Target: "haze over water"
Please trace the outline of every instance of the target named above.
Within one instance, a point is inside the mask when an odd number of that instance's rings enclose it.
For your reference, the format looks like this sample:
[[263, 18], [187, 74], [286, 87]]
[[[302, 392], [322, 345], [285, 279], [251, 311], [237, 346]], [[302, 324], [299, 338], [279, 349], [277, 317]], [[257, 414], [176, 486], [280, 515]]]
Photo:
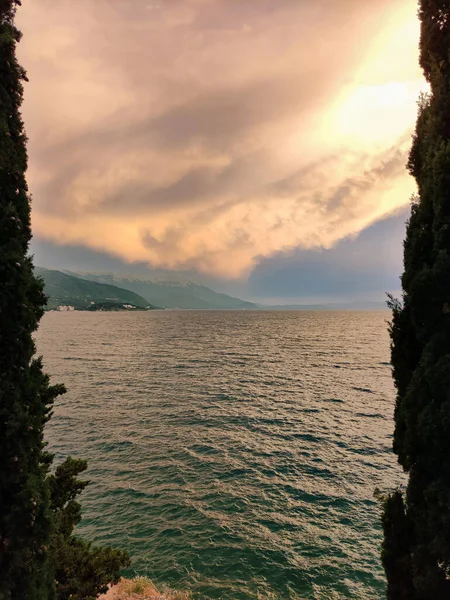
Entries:
[[379, 507], [373, 496], [375, 488], [393, 487], [403, 480], [391, 450], [394, 395], [389, 362], [389, 342], [386, 326], [387, 312], [228, 312], [156, 311], [137, 313], [47, 313], [37, 334], [38, 350], [54, 382], [64, 382], [70, 391], [59, 400], [46, 434], [58, 460], [68, 455], [88, 458], [91, 483], [83, 495], [84, 519], [79, 533], [92, 540], [129, 549], [133, 559], [132, 571], [148, 575], [157, 583], [192, 589], [199, 599], [382, 599], [385, 584], [379, 557], [380, 544]]

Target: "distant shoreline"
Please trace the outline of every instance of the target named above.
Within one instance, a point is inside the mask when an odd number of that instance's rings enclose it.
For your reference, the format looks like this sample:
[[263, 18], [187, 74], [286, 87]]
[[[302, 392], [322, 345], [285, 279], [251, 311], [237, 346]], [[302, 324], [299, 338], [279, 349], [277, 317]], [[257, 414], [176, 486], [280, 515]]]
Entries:
[[262, 307], [249, 309], [241, 308], [236, 309], [226, 308], [191, 308], [157, 307], [149, 309], [136, 307], [132, 309], [122, 308], [104, 309], [75, 308], [72, 310], [58, 310], [53, 308], [45, 309], [45, 313], [56, 313], [79, 312], [91, 313], [106, 312], [115, 312], [126, 313], [164, 311], [165, 312], [229, 312], [234, 313], [243, 312], [250, 313], [273, 312], [326, 312], [330, 313], [335, 312], [374, 312], [378, 313], [383, 312], [391, 312], [388, 307], [372, 308], [332, 308], [322, 307], [314, 308], [306, 307], [302, 308], [298, 307], [294, 308], [284, 307], [286, 308]]

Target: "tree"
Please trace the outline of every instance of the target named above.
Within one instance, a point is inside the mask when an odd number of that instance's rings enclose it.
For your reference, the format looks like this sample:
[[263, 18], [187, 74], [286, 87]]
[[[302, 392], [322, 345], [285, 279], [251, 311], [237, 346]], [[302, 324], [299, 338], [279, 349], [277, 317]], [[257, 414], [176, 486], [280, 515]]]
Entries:
[[14, 25], [15, 7], [21, 0], [0, 0], [0, 600], [81, 600], [89, 600], [105, 589], [107, 582], [117, 580], [120, 568], [129, 564], [128, 554], [109, 548], [96, 548], [74, 536], [72, 531], [81, 518], [81, 508], [75, 499], [87, 483], [75, 479], [86, 467], [85, 462], [68, 459], [50, 476], [49, 470], [54, 457], [45, 450], [44, 427], [49, 419], [54, 399], [65, 390], [63, 385], [50, 385], [48, 376], [43, 373], [41, 359], [36, 357], [32, 334], [36, 330], [46, 302], [42, 281], [34, 276], [32, 260], [27, 256], [31, 236], [30, 219], [30, 199], [25, 177], [27, 166], [26, 137], [20, 111], [23, 95], [22, 81], [27, 80], [25, 71], [17, 62], [15, 51], [21, 35]]
[[54, 517], [54, 531], [51, 542], [51, 553], [56, 581], [57, 600], [95, 600], [98, 595], [107, 591], [107, 584], [118, 582], [121, 568], [130, 565], [130, 560], [126, 552], [106, 547], [94, 547], [89, 543], [73, 535], [74, 528], [81, 521], [81, 505], [75, 500], [89, 482], [76, 479], [87, 467], [87, 461], [69, 458], [56, 468], [55, 473], [49, 476], [51, 496], [51, 505]]
[[45, 451], [43, 436], [44, 425], [49, 418], [52, 404], [56, 396], [64, 391], [63, 386], [50, 386], [48, 377], [43, 373], [41, 360], [34, 357], [35, 350], [32, 334], [36, 329], [45, 303], [42, 283], [34, 276], [32, 261], [27, 257], [30, 238], [30, 201], [25, 176], [27, 165], [26, 138], [20, 112], [23, 93], [22, 81], [26, 79], [26, 73], [18, 63], [15, 54], [16, 43], [20, 40], [20, 34], [14, 25], [15, 0], [0, 0], [0, 598], [44, 600], [51, 597], [53, 578], [49, 569], [49, 545], [51, 530], [51, 519], [49, 487], [46, 477], [51, 458]]
[[419, 16], [421, 21], [420, 62], [430, 87], [430, 93], [421, 97], [417, 122], [408, 164], [409, 170], [417, 181], [418, 195], [414, 197], [404, 245], [403, 302], [392, 301], [393, 317], [391, 328], [391, 357], [397, 394], [395, 413], [394, 451], [409, 478], [405, 497], [397, 490], [386, 500], [383, 521], [384, 534], [383, 561], [388, 579], [388, 599], [437, 600], [450, 598], [449, 576], [450, 572], [450, 4], [448, 0], [420, 0]]

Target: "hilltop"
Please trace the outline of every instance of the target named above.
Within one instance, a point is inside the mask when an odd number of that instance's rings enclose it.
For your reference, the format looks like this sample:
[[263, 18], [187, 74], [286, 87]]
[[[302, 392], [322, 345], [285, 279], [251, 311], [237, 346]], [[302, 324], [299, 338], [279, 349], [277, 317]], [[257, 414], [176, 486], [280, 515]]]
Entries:
[[153, 304], [164, 308], [181, 309], [206, 309], [239, 310], [248, 309], [253, 310], [259, 307], [255, 304], [221, 293], [216, 292], [206, 286], [189, 281], [164, 279], [144, 279], [112, 274], [75, 273], [67, 272], [74, 276], [103, 284], [117, 286], [138, 294]]
[[108, 310], [122, 308], [124, 304], [142, 309], [155, 307], [144, 298], [136, 293], [116, 286], [83, 279], [64, 272], [36, 267], [34, 272], [44, 279], [44, 290], [48, 298], [47, 309], [53, 309], [60, 305], [70, 305], [79, 310], [92, 309], [92, 302]]
[[122, 309], [122, 304], [129, 304], [141, 309], [149, 307], [154, 308], [211, 310], [280, 310], [309, 311], [374, 310], [386, 310], [386, 302], [366, 301], [358, 301], [323, 304], [301, 304], [269, 305], [252, 303], [226, 294], [217, 292], [206, 286], [186, 279], [167, 278], [155, 276], [142, 278], [122, 274], [77, 272], [53, 270], [38, 267], [35, 272], [44, 278], [45, 291], [49, 298], [48, 306], [50, 309], [62, 304], [69, 304], [78, 309], [88, 309], [93, 300], [98, 308], [102, 304], [105, 310], [114, 310], [114, 304]]

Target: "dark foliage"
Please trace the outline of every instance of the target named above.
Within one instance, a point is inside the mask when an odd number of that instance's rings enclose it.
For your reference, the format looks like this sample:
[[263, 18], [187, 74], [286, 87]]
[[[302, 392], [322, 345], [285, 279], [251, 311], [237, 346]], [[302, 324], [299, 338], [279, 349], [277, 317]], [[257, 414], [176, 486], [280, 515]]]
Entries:
[[411, 574], [410, 537], [411, 528], [406, 514], [402, 494], [397, 490], [384, 500], [384, 510], [382, 520], [383, 529], [385, 538], [391, 542], [383, 547], [382, 560], [387, 577], [388, 582], [387, 597], [390, 599], [403, 600], [409, 600], [414, 597], [414, 593]]
[[117, 582], [119, 578], [119, 572], [122, 567], [129, 566], [130, 561], [126, 552], [114, 549], [94, 547], [90, 544], [72, 534], [74, 528], [79, 522], [81, 518], [81, 507], [76, 499], [89, 482], [77, 479], [78, 475], [86, 469], [87, 465], [86, 461], [69, 458], [56, 469], [55, 474], [49, 477], [51, 493], [51, 503], [54, 514], [54, 520], [55, 528], [51, 543], [51, 554], [54, 565], [55, 576], [56, 580], [57, 600], [95, 600], [100, 593], [106, 592], [108, 583]]
[[[32, 334], [36, 330], [46, 302], [42, 281], [34, 276], [32, 262], [28, 255], [28, 247], [31, 236], [30, 221], [30, 201], [25, 176], [27, 166], [26, 137], [20, 111], [23, 94], [22, 80], [27, 80], [26, 73], [17, 62], [15, 50], [22, 34], [14, 26], [15, 9], [20, 0], [0, 0], [0, 600], [48, 600], [69, 598], [61, 586], [67, 589], [76, 581], [81, 594], [72, 598], [87, 599], [109, 579], [116, 579], [119, 566], [128, 564], [128, 557], [123, 553], [108, 549], [96, 549], [70, 535], [80, 516], [80, 506], [73, 500], [86, 484], [75, 481], [76, 474], [85, 468], [85, 464], [68, 460], [53, 476], [48, 475], [53, 457], [45, 450], [44, 427], [51, 415], [52, 404], [57, 396], [65, 391], [62, 385], [51, 386], [48, 377], [43, 373], [41, 359], [36, 358]], [[55, 567], [60, 581], [55, 590]]]
[[393, 318], [391, 329], [393, 374], [397, 390], [395, 417], [394, 449], [409, 478], [405, 499], [397, 491], [387, 499], [383, 519], [384, 532], [383, 561], [388, 577], [388, 599], [437, 600], [450, 598], [449, 576], [450, 566], [450, 3], [446, 0], [421, 0], [419, 13], [421, 22], [420, 62], [431, 88], [430, 94], [422, 96], [419, 102], [419, 113], [408, 166], [418, 185], [418, 196], [414, 197], [404, 245], [403, 302], [392, 302]]
[[25, 176], [27, 165], [26, 138], [20, 113], [23, 92], [22, 81], [27, 79], [25, 72], [17, 62], [14, 49], [21, 36], [14, 24], [15, 1], [11, 0], [0, 0], [0, 599], [45, 600], [51, 597], [54, 580], [48, 567], [51, 527], [50, 496], [46, 477], [51, 458], [44, 450], [43, 431], [55, 397], [63, 391], [63, 386], [50, 386], [48, 378], [43, 372], [40, 359], [34, 357], [35, 349], [32, 337], [43, 311], [45, 300], [41, 281], [34, 277], [32, 263], [27, 257], [30, 236], [30, 201]]

